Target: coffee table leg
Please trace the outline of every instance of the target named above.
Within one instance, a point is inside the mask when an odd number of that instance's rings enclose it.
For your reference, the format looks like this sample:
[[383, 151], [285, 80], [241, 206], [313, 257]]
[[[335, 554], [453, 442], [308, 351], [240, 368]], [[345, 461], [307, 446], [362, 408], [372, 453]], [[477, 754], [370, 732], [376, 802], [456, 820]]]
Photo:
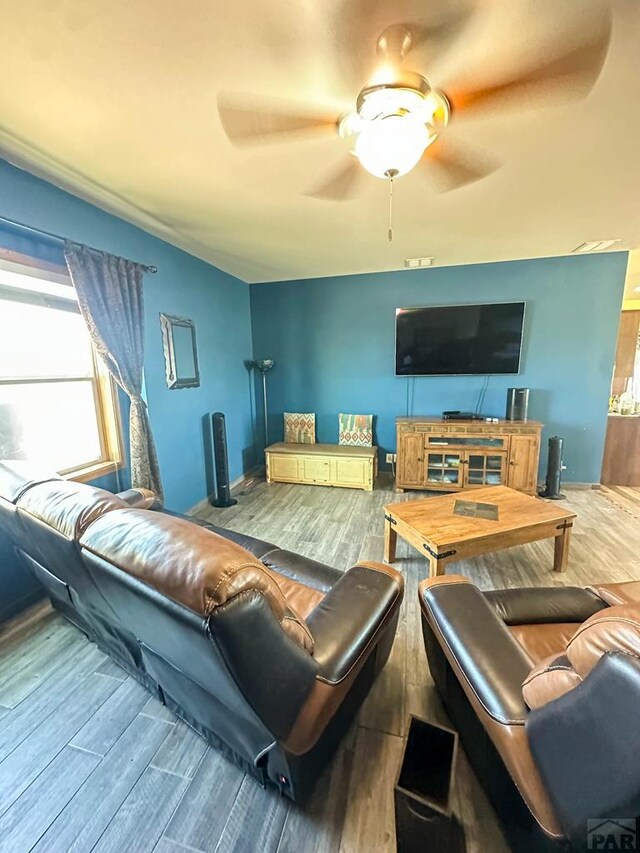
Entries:
[[428, 577], [430, 578], [437, 577], [439, 573], [438, 561], [434, 558], [427, 556], [427, 560], [429, 568], [429, 572]]
[[391, 563], [395, 562], [396, 556], [397, 533], [391, 522], [387, 519], [385, 519], [384, 538], [384, 562]]
[[571, 526], [566, 526], [559, 535], [554, 538], [554, 570], [558, 572], [563, 572], [567, 569], [571, 531]]
[[445, 558], [438, 559], [429, 557], [429, 577], [437, 577], [442, 576], [446, 574], [446, 567], [449, 561]]

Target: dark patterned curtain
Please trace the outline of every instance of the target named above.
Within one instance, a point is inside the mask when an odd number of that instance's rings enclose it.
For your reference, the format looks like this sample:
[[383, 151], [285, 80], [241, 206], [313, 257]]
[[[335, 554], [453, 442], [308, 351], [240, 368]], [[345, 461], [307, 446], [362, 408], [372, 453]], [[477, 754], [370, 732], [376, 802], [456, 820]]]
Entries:
[[163, 495], [157, 455], [145, 401], [142, 397], [144, 346], [144, 329], [142, 268], [139, 264], [71, 242], [66, 242], [64, 250], [65, 258], [73, 284], [76, 290], [81, 313], [87, 325], [91, 339], [97, 352], [118, 384], [130, 398], [130, 442], [132, 487], [152, 489], [161, 499]]

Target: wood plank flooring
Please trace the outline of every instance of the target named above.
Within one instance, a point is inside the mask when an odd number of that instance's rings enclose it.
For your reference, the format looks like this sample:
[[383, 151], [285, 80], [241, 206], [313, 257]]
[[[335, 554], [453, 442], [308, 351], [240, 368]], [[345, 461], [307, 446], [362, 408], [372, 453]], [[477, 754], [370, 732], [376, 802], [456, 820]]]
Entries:
[[602, 486], [602, 494], [615, 505], [628, 512], [636, 518], [640, 518], [640, 487], [610, 486]]
[[[209, 853], [365, 853], [394, 851], [393, 787], [410, 713], [446, 723], [427, 667], [422, 644], [416, 589], [427, 565], [409, 545], [399, 541], [397, 565], [408, 582], [396, 640], [389, 662], [308, 804], [303, 808], [260, 786], [214, 750], [101, 653], [59, 615], [45, 611], [12, 630], [0, 629], [0, 853], [85, 853], [89, 852]], [[254, 481], [233, 508], [199, 513], [219, 524], [254, 535], [345, 570], [360, 559], [383, 558], [383, 503], [414, 498], [379, 487], [373, 492], [276, 484]], [[553, 543], [539, 542], [452, 565], [448, 571], [463, 572], [483, 589], [525, 585], [583, 585], [593, 581], [640, 579], [640, 514], [636, 497], [583, 489], [568, 491], [567, 506], [578, 513], [567, 573], [552, 573]], [[499, 828], [479, 785], [462, 754], [454, 798], [467, 831], [469, 853], [508, 853]]]

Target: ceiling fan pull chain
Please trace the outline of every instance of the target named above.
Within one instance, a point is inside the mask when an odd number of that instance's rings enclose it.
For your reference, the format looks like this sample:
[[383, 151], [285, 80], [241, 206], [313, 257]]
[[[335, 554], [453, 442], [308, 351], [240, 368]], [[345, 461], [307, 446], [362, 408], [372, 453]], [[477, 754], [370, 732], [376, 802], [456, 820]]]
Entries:
[[399, 171], [391, 169], [386, 172], [386, 174], [389, 180], [389, 211], [388, 234], [388, 241], [392, 243], [393, 239], [392, 215], [393, 213], [393, 181]]

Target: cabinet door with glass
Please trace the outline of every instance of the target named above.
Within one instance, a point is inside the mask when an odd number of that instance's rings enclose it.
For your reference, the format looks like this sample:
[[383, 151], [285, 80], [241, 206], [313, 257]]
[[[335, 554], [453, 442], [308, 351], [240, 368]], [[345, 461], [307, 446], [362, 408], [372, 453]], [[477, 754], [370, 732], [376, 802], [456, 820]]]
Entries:
[[507, 458], [506, 452], [470, 451], [465, 453], [464, 469], [465, 469], [464, 487], [477, 487], [497, 485], [502, 485], [506, 484]]
[[458, 489], [463, 487], [464, 471], [464, 451], [457, 452], [453, 451], [444, 452], [426, 451], [426, 486], [441, 489]]

